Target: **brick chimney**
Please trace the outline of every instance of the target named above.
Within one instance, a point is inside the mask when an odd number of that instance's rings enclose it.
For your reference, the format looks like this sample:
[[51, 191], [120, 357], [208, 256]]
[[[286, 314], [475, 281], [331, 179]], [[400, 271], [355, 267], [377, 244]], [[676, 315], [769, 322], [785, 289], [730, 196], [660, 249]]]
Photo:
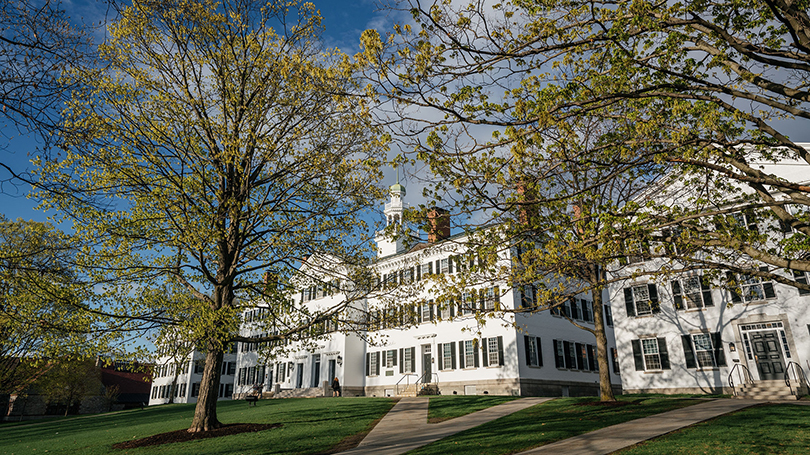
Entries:
[[429, 225], [428, 240], [431, 243], [435, 243], [450, 237], [450, 215], [447, 210], [439, 208], [434, 208], [428, 212], [428, 227]]
[[521, 179], [516, 183], [516, 187], [518, 195], [518, 221], [524, 225], [529, 225], [531, 218], [538, 214], [537, 206], [535, 205], [537, 200], [536, 192], [531, 188]]

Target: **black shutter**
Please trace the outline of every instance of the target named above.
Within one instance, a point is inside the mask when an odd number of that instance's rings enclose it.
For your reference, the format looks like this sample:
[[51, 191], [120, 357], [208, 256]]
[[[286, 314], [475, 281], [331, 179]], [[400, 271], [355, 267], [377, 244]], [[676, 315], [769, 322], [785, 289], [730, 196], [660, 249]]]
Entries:
[[422, 267], [421, 269], [421, 264], [417, 264], [415, 268], [416, 268], [416, 272], [415, 273], [416, 277], [416, 281], [420, 281], [421, 279], [421, 273]]
[[498, 342], [498, 361], [500, 366], [504, 366], [504, 357], [503, 344], [503, 340], [502, 336], [498, 336], [497, 338]]
[[658, 341], [659, 352], [662, 369], [668, 370], [670, 369], [670, 365], [667, 347], [666, 345], [665, 338], [661, 337], [657, 339]]
[[524, 339], [525, 357], [526, 365], [531, 366], [531, 357], [530, 342], [529, 337], [528, 335], [524, 335]]
[[682, 342], [686, 364], [686, 368], [697, 368], [696, 359], [693, 346], [690, 335], [682, 335]]
[[476, 368], [480, 367], [479, 356], [479, 352], [478, 345], [474, 339], [473, 342], [473, 349], [474, 367]]
[[415, 347], [410, 347], [411, 353], [411, 360], [410, 371], [411, 373], [416, 372], [416, 351]]
[[366, 353], [366, 367], [365, 372], [366, 370], [366, 376], [370, 376], [370, 353]]
[[462, 341], [458, 343], [459, 365], [460, 370], [465, 368], [464, 343], [465, 345], [465, 343]]
[[709, 282], [708, 277], [702, 275], [700, 278], [702, 294], [705, 307], [706, 306], [714, 306], [712, 297], [711, 288]]
[[434, 263], [430, 262], [428, 264], [428, 272], [429, 274], [433, 274], [433, 264]]
[[450, 348], [451, 354], [451, 367], [452, 369], [456, 369], [456, 349], [455, 351], [456, 346], [456, 342], [451, 342], [451, 350]]
[[[733, 286], [730, 284], [728, 284], [728, 290], [731, 296], [732, 302], [737, 303], [743, 302], [741, 296], [736, 292], [737, 286]], [[730, 272], [726, 272], [727, 278], [729, 282], [736, 281], [733, 273], [729, 271]]]
[[441, 260], [436, 260], [435, 265], [435, 272], [437, 275], [441, 273]]
[[453, 265], [455, 261], [455, 256], [452, 256], [452, 255], [448, 257], [448, 274], [452, 274], [454, 272]]
[[381, 355], [383, 351], [381, 351], [377, 353], [376, 360], [376, 370], [378, 375], [380, 374], [381, 368], [380, 370], [381, 359], [382, 355]]
[[631, 344], [633, 353], [635, 368], [636, 371], [644, 371], [644, 362], [641, 348], [641, 344], [640, 340], [632, 340]]
[[628, 317], [636, 315], [635, 310], [633, 299], [632, 287], [627, 287], [629, 288], [624, 288], [624, 297], [626, 306], [626, 310]]
[[564, 368], [564, 360], [562, 356], [560, 356], [559, 351], [559, 344], [560, 342], [554, 338], [553, 342], [553, 346], [555, 361], [555, 367], [558, 368]]
[[404, 374], [404, 352], [403, 348], [399, 348], [399, 370], [400, 374]]
[[764, 283], [763, 281], [763, 287], [766, 299], [767, 298], [775, 298], [776, 296], [774, 287], [773, 282], [769, 281], [765, 281]]
[[674, 306], [676, 310], [680, 310], [684, 309], [683, 300], [681, 293], [681, 289], [680, 282], [676, 280], [671, 281], [671, 286], [674, 302]]
[[443, 344], [441, 343], [437, 343], [437, 351], [438, 365], [438, 369], [439, 371], [443, 370], [444, 365], [443, 364]]
[[656, 285], [651, 282], [648, 286], [650, 301], [651, 308], [653, 313], [660, 313], [661, 309], [660, 308], [657, 289]]
[[542, 352], [541, 345], [541, 341], [540, 337], [537, 337], [536, 340], [537, 348], [537, 352], [538, 366], [543, 366]]
[[575, 343], [575, 347], [577, 364], [577, 369], [582, 370], [586, 370], [586, 355], [584, 355], [583, 348], [584, 346], [580, 343]]
[[717, 366], [726, 366], [726, 362], [723, 345], [721, 337], [721, 332], [715, 332], [711, 334], [712, 343], [714, 350], [715, 359]]
[[569, 299], [569, 305], [571, 309], [571, 317], [574, 319], [582, 319], [578, 302], [578, 300], [574, 298], [570, 298], [572, 299]]
[[435, 306], [432, 302], [434, 301], [430, 301], [429, 304], [430, 317], [430, 321], [434, 321], [435, 319]]
[[455, 310], [455, 306], [456, 306], [454, 301], [451, 301], [446, 304], [449, 305], [449, 310], [451, 320], [455, 315], [456, 314]]
[[483, 366], [485, 367], [489, 366], [488, 351], [488, 345], [486, 337], [481, 339], [482, 353], [482, 358]]

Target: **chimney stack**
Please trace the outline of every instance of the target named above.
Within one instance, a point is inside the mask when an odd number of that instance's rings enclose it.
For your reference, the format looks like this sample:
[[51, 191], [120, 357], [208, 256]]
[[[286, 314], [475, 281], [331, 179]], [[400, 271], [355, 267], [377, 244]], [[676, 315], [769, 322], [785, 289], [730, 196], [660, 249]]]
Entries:
[[451, 230], [450, 227], [450, 215], [447, 210], [439, 208], [434, 208], [428, 212], [428, 226], [429, 224], [428, 240], [431, 244], [449, 238]]

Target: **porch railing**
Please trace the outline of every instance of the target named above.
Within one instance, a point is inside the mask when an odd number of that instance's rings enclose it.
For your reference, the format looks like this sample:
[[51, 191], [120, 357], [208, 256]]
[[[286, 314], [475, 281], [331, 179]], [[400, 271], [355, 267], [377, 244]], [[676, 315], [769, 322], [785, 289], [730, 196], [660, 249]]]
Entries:
[[[810, 385], [806, 376], [800, 364], [791, 360], [787, 365], [784, 376], [786, 385], [792, 389], [791, 382], [795, 385], [799, 387], [805, 386], [810, 390]], [[791, 380], [791, 372], [793, 377]]]
[[728, 377], [728, 381], [730, 386], [732, 390], [733, 395], [737, 396], [737, 391], [735, 386], [734, 377], [736, 372], [740, 384], [753, 384], [753, 380], [749, 369], [744, 365], [737, 363], [731, 370]]

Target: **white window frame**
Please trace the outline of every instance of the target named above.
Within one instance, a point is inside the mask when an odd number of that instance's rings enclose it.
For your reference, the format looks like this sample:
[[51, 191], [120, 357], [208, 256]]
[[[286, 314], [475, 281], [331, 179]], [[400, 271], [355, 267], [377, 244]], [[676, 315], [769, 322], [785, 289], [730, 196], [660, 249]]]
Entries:
[[[645, 316], [653, 314], [653, 307], [649, 292], [648, 284], [640, 284], [631, 286], [633, 297], [633, 304], [635, 308], [635, 312], [636, 316]], [[645, 298], [639, 298], [646, 296]]]
[[[684, 309], [698, 309], [706, 307], [706, 303], [703, 297], [702, 276], [687, 276], [671, 281], [677, 282], [680, 289], [680, 295], [682, 299]], [[673, 294], [675, 295], [674, 289]]]
[[529, 366], [535, 367], [539, 366], [539, 358], [538, 354], [539, 354], [537, 342], [537, 337], [530, 336], [527, 338], [528, 344], [528, 356], [529, 354], [528, 362]]
[[487, 344], [488, 366], [500, 366], [500, 361], [498, 345], [498, 337], [491, 337], [487, 339]]
[[453, 346], [455, 346], [451, 343], [442, 343], [442, 352], [440, 353], [442, 356], [442, 361], [443, 369], [448, 370], [452, 369]]
[[411, 373], [415, 372], [414, 364], [414, 360], [412, 357], [412, 353], [411, 348], [404, 348], [403, 353], [403, 373]]
[[427, 322], [431, 321], [431, 312], [432, 300], [421, 305], [420, 304], [421, 320], [423, 322]]
[[464, 358], [464, 362], [465, 368], [475, 368], [475, 361], [474, 340], [466, 340], [461, 342], [463, 344]]
[[395, 350], [387, 350], [386, 353], [386, 358], [385, 367], [388, 368], [392, 368], [397, 365], [396, 364], [396, 359], [397, 351]]
[[693, 345], [696, 363], [698, 368], [713, 368], [717, 366], [717, 362], [714, 353], [714, 348], [711, 337], [711, 334], [707, 333], [700, 334], [694, 334], [690, 337]]
[[440, 270], [437, 272], [441, 274], [445, 274], [449, 273], [449, 258], [444, 258], [439, 261], [440, 266]]
[[490, 287], [483, 290], [484, 294], [483, 298], [484, 302], [484, 309], [491, 311], [495, 309], [495, 305], [496, 299], [500, 296], [496, 296], [495, 287]]
[[641, 351], [643, 362], [644, 360], [645, 371], [659, 371], [663, 370], [663, 366], [661, 359], [658, 342], [658, 338], [641, 338], [640, 341], [642, 352]]
[[379, 376], [379, 372], [377, 368], [378, 362], [377, 360], [380, 352], [371, 352], [369, 356], [369, 376]]

